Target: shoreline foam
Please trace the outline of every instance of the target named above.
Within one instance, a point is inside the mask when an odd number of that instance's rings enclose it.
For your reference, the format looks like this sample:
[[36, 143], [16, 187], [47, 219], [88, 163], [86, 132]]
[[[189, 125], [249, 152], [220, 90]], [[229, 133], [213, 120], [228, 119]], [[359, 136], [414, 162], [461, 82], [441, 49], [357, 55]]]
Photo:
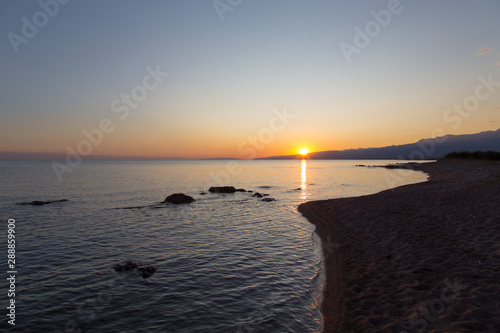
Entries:
[[316, 226], [316, 232], [322, 241], [326, 280], [321, 308], [324, 320], [324, 332], [399, 332], [500, 331], [499, 309], [500, 301], [500, 162], [443, 160], [436, 162], [411, 165], [412, 169], [430, 174], [427, 182], [403, 186], [366, 196], [308, 202], [299, 206], [299, 211]]

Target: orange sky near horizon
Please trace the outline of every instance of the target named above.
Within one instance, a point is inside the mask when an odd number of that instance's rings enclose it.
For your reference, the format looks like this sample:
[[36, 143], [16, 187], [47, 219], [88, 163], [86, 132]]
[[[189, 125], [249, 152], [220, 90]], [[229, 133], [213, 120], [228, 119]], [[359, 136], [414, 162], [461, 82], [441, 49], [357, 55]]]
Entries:
[[[167, 134], [155, 133], [144, 133], [137, 130], [133, 136], [125, 130], [121, 134], [118, 128], [115, 133], [104, 134], [101, 145], [92, 145], [92, 155], [121, 156], [168, 157], [191, 158], [210, 158], [225, 157], [243, 159], [281, 155], [297, 155], [300, 148], [307, 148], [312, 152], [330, 150], [336, 150], [378, 147], [410, 143], [426, 138], [435, 137], [431, 131], [424, 137], [417, 137], [415, 132], [405, 136], [400, 134], [397, 141], [391, 130], [376, 136], [365, 131], [366, 137], [353, 137], [345, 133], [332, 134], [328, 137], [316, 137], [313, 132], [290, 131], [275, 134], [273, 140], [268, 143], [260, 141], [258, 137], [258, 131], [247, 134], [234, 135], [234, 139], [229, 138], [225, 132], [215, 136], [210, 132], [201, 133], [197, 136], [191, 136], [188, 131], [183, 135], [176, 135], [174, 139]], [[24, 150], [0, 149], [6, 151], [43, 152], [66, 153], [66, 148], [47, 150], [47, 143], [31, 144], [32, 149]], [[71, 137], [67, 146], [76, 151], [81, 141], [90, 141], [81, 132], [80, 135]], [[472, 134], [485, 129], [470, 129], [472, 130], [456, 132], [450, 131], [444, 134]], [[495, 130], [499, 128], [493, 125], [486, 130]], [[54, 140], [54, 145], [58, 144], [58, 140]], [[12, 148], [11, 144], [4, 148]], [[437, 126], [434, 130], [440, 129]]]

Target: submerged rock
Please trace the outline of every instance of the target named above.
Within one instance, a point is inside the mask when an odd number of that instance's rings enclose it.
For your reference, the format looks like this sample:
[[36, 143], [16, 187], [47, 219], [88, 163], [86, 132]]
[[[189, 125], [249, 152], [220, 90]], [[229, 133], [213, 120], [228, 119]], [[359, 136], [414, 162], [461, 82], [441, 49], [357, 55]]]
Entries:
[[252, 197], [256, 197], [260, 198], [264, 196], [260, 193], [258, 192], [257, 192], [253, 194]]
[[237, 190], [235, 187], [231, 186], [224, 186], [220, 187], [211, 187], [209, 188], [209, 192], [214, 193], [233, 193], [237, 191]]
[[29, 205], [40, 206], [53, 203], [59, 202], [63, 202], [70, 201], [67, 199], [61, 199], [59, 200], [39, 201], [38, 200], [30, 202], [28, 202], [16, 203], [19, 205]]
[[147, 266], [145, 267], [140, 267], [137, 269], [140, 274], [143, 278], [148, 278], [154, 274], [157, 269], [155, 266]]
[[141, 266], [138, 264], [132, 261], [128, 261], [124, 264], [118, 264], [114, 266], [115, 271], [119, 272], [130, 271], [136, 269], [139, 274], [144, 278], [148, 278], [154, 274], [157, 269], [155, 266]]
[[273, 198], [265, 198], [260, 201], [268, 202], [275, 201], [275, 199]]
[[164, 202], [169, 202], [175, 204], [186, 204], [195, 201], [195, 200], [193, 197], [186, 195], [182, 193], [175, 193], [165, 198]]
[[139, 264], [136, 263], [131, 261], [128, 261], [124, 264], [118, 264], [114, 266], [115, 271], [121, 272], [124, 271], [128, 271], [137, 268], [139, 268]]

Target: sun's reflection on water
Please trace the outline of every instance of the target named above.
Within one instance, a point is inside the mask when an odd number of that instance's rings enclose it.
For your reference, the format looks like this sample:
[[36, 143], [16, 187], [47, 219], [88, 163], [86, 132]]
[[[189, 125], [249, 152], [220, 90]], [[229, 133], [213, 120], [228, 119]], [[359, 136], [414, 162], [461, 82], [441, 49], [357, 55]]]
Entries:
[[301, 168], [301, 195], [300, 197], [303, 202], [307, 200], [307, 167], [306, 160], [304, 159], [302, 159]]

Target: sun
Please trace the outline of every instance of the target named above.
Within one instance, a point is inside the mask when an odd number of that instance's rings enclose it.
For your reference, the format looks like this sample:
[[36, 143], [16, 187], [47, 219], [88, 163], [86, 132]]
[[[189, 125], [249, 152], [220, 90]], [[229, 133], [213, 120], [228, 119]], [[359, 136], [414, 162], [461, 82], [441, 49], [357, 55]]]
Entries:
[[307, 148], [300, 148], [298, 152], [299, 152], [300, 155], [304, 156], [308, 154], [309, 153], [309, 149]]

